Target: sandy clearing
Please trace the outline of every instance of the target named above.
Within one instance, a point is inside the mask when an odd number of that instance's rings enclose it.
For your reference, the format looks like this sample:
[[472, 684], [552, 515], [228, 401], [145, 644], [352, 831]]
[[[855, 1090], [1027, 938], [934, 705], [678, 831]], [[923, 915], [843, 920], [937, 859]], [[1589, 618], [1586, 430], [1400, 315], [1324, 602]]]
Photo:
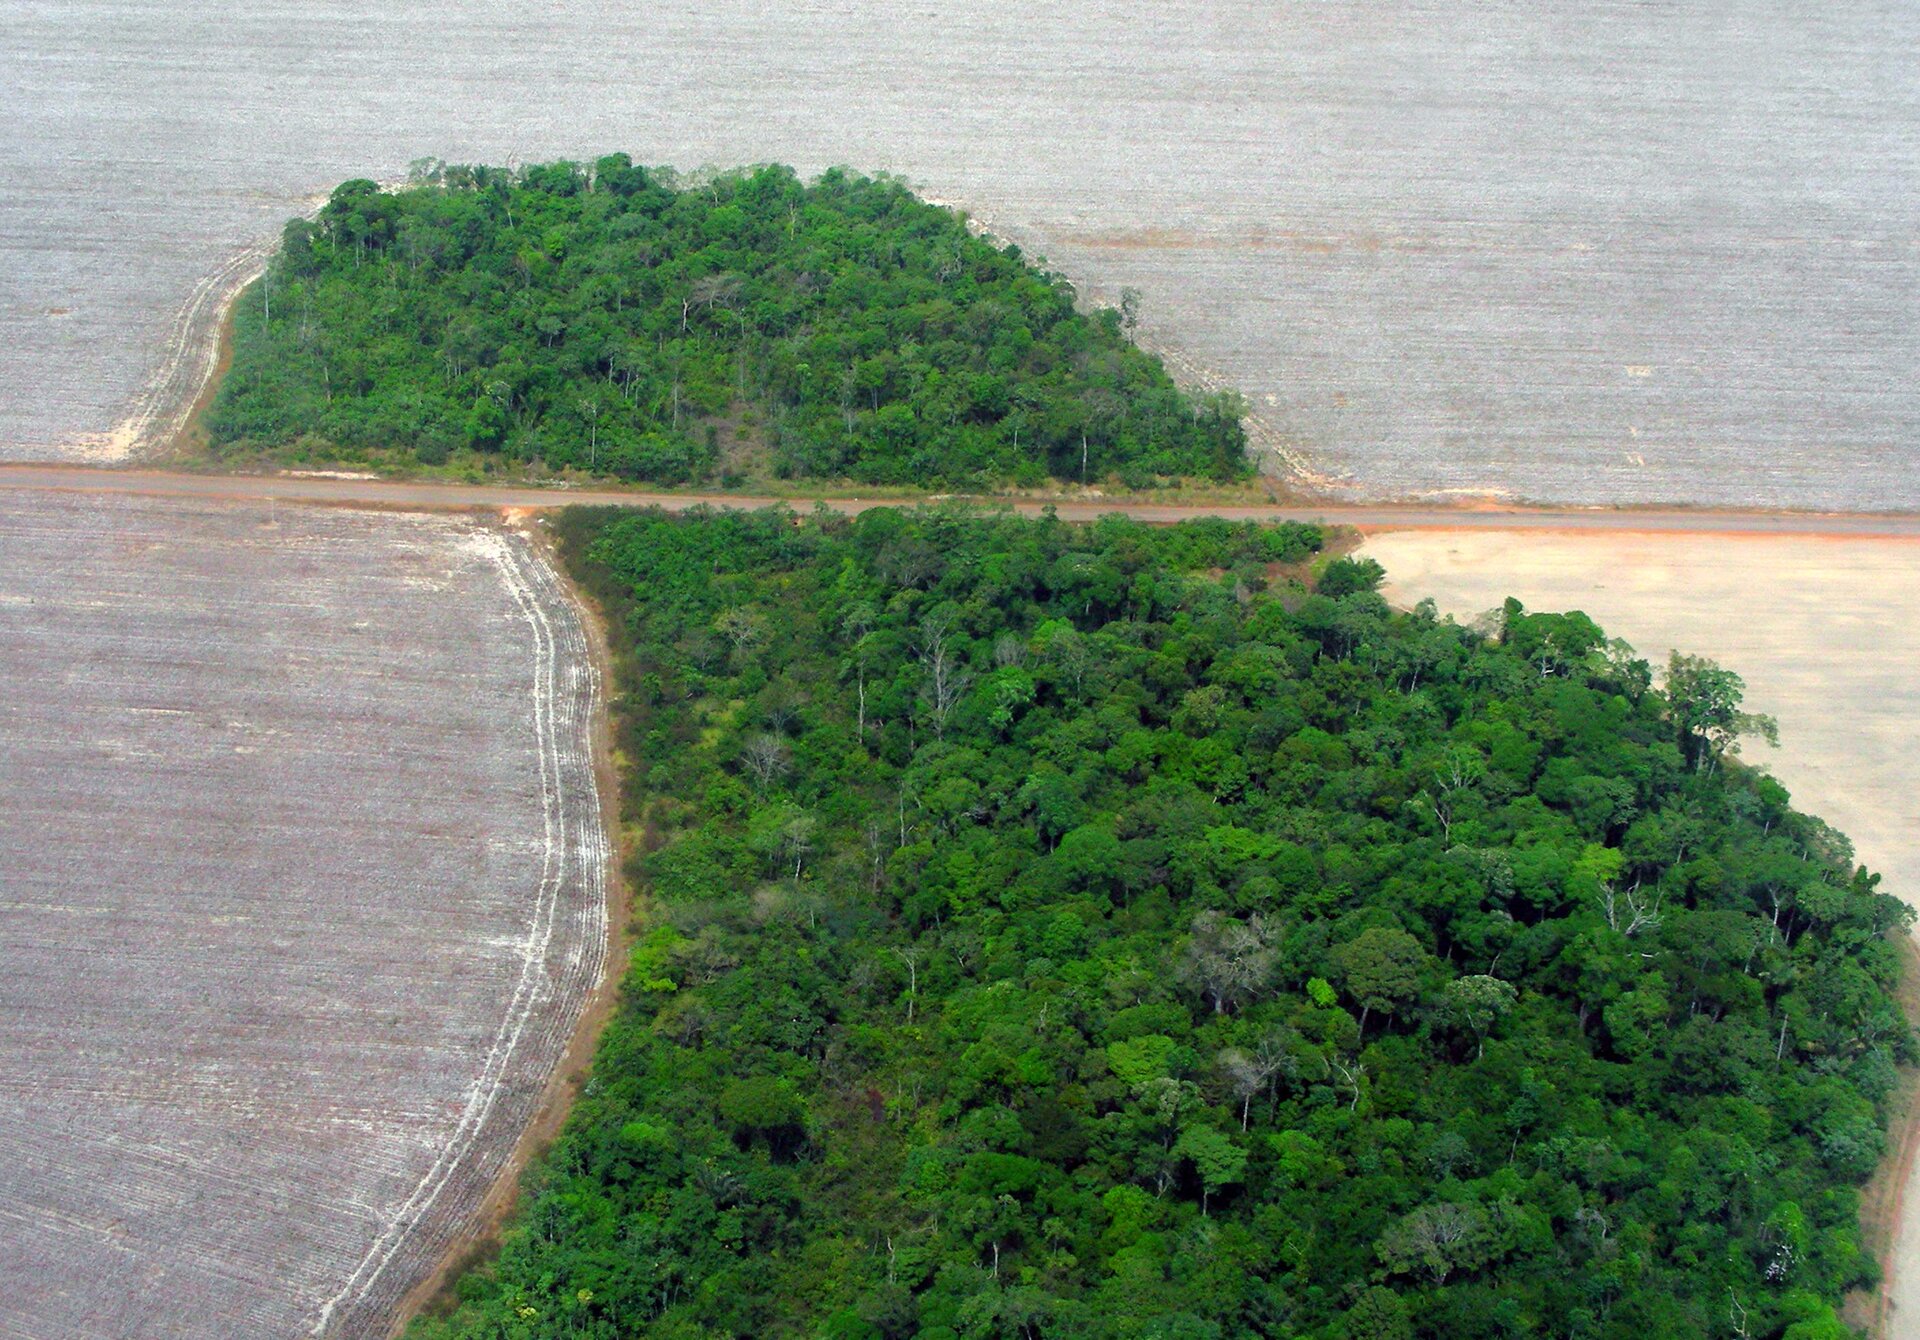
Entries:
[[[1860, 861], [1884, 875], [1883, 887], [1920, 906], [1920, 652], [1920, 544], [1894, 539], [1620, 533], [1607, 535], [1540, 532], [1519, 535], [1460, 529], [1368, 534], [1362, 550], [1388, 568], [1390, 597], [1401, 604], [1432, 596], [1443, 611], [1464, 619], [1516, 597], [1532, 609], [1580, 609], [1660, 663], [1671, 648], [1712, 656], [1746, 678], [1749, 706], [1779, 718], [1781, 749], [1748, 748], [1747, 761], [1763, 764], [1791, 790], [1797, 806], [1823, 817], [1853, 838]], [[1920, 1339], [1920, 1179], [1910, 1171], [1903, 1199], [1905, 1216], [1893, 1248], [1887, 1340]]]

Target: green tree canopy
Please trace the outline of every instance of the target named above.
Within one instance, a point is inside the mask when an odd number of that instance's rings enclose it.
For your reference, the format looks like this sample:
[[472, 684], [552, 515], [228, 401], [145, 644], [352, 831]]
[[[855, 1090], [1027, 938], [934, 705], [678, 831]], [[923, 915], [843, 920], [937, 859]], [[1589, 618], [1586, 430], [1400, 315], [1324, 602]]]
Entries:
[[1036, 520], [943, 507], [857, 516], [567, 511], [555, 526], [565, 561], [608, 615], [617, 662], [622, 801], [640, 933], [624, 992], [564, 1132], [530, 1174], [497, 1258], [460, 1279], [447, 1312], [415, 1323], [418, 1340], [766, 1337], [1408, 1340], [1536, 1336], [1639, 1340], [1839, 1335], [1838, 1302], [1877, 1273], [1859, 1233], [1857, 1184], [1879, 1165], [1897, 1065], [1915, 1052], [1893, 994], [1907, 909], [1854, 866], [1845, 842], [1734, 757], [1691, 767], [1681, 740], [1699, 719], [1584, 620], [1510, 613], [1497, 635], [1387, 608], [1359, 587], [1337, 597], [1247, 576], [1308, 559], [1323, 538], [1311, 528]]
[[501, 461], [671, 484], [754, 472], [911, 485], [983, 486], [1119, 478], [1138, 486], [1181, 477], [1237, 478], [1248, 472], [1240, 407], [1218, 396], [1191, 397], [1175, 386], [1158, 359], [1136, 348], [1117, 313], [1082, 313], [1070, 284], [970, 230], [963, 216], [917, 199], [901, 183], [833, 170], [806, 184], [787, 168], [765, 167], [684, 180], [613, 154], [590, 166], [563, 162], [507, 170], [427, 164], [409, 185], [389, 192], [364, 179], [340, 185], [313, 222], [292, 222], [266, 275], [236, 306], [233, 357], [207, 421], [214, 443], [229, 455], [264, 450], [437, 465], [456, 457], [483, 467]]

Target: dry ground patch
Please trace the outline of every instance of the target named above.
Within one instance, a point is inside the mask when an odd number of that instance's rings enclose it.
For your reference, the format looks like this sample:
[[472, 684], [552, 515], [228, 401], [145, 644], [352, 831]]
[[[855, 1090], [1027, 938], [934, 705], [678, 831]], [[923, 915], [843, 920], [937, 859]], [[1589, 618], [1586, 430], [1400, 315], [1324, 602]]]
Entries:
[[466, 517], [21, 492], [0, 503], [0, 1041], [0, 1332], [14, 1337], [377, 1334], [480, 1204], [535, 1106], [605, 958], [606, 843], [594, 794], [590, 735], [597, 680], [578, 616], [551, 572], [515, 534]]

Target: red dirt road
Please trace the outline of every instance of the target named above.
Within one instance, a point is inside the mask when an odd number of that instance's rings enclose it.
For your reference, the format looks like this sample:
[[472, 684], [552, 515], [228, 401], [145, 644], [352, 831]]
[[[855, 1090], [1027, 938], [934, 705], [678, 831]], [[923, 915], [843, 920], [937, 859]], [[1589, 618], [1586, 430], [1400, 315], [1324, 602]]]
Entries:
[[[1097, 499], [1045, 501], [981, 498], [977, 501], [1035, 515], [1050, 505], [1064, 519], [1081, 520], [1119, 511], [1156, 524], [1203, 516], [1262, 521], [1293, 520], [1345, 525], [1367, 531], [1451, 529], [1498, 531], [1596, 531], [1777, 536], [1784, 535], [1920, 539], [1920, 514], [1832, 513], [1633, 508], [1544, 508], [1509, 506], [1308, 503], [1261, 505], [1231, 504], [1178, 504]], [[229, 475], [76, 466], [0, 464], [0, 488], [238, 500], [300, 502], [419, 509], [546, 509], [578, 504], [687, 509], [698, 505], [748, 510], [784, 501], [798, 511], [813, 507], [815, 499], [524, 485], [479, 485], [285, 474]], [[855, 513], [876, 506], [909, 506], [919, 500], [841, 496], [819, 500], [838, 512]]]

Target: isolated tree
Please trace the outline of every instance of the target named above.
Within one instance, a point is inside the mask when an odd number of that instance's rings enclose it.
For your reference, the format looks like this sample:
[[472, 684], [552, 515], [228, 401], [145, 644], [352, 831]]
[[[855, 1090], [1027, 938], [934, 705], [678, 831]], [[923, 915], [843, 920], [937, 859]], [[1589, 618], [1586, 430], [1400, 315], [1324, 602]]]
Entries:
[[1259, 915], [1244, 922], [1211, 909], [1196, 916], [1178, 972], [1182, 981], [1198, 990], [1209, 1002], [1217, 1015], [1236, 1008], [1266, 988], [1272, 977], [1278, 954], [1272, 946], [1273, 931]]
[[1385, 578], [1385, 569], [1378, 561], [1370, 557], [1340, 557], [1331, 561], [1323, 571], [1316, 585], [1317, 592], [1333, 600], [1359, 593], [1370, 593], [1376, 591]]
[[1394, 1273], [1424, 1272], [1435, 1286], [1442, 1285], [1453, 1271], [1477, 1269], [1491, 1259], [1497, 1239], [1487, 1211], [1476, 1205], [1439, 1202], [1422, 1206], [1393, 1224], [1382, 1236], [1377, 1248], [1381, 1261]]
[[1074, 698], [1082, 697], [1086, 680], [1095, 665], [1094, 653], [1085, 636], [1065, 620], [1050, 620], [1040, 625], [1034, 635], [1034, 649], [1057, 680], [1071, 683]]
[[1504, 636], [1509, 646], [1532, 663], [1543, 678], [1566, 673], [1588, 661], [1595, 651], [1604, 647], [1604, 635], [1591, 619], [1577, 611], [1566, 613], [1524, 614], [1517, 601], [1509, 601]]
[[1455, 745], [1448, 748], [1432, 768], [1432, 786], [1418, 798], [1441, 826], [1443, 844], [1451, 848], [1451, 832], [1463, 808], [1486, 778], [1485, 758], [1476, 750], [1466, 746]]
[[788, 1150], [805, 1138], [806, 1104], [789, 1079], [760, 1075], [733, 1080], [719, 1093], [715, 1105], [721, 1118], [733, 1129], [736, 1138], [743, 1141], [757, 1137], [765, 1139], [776, 1152]]
[[1370, 1014], [1376, 1010], [1388, 1016], [1419, 993], [1421, 976], [1429, 957], [1415, 937], [1396, 929], [1373, 927], [1332, 951], [1331, 958], [1349, 995], [1362, 1006], [1360, 1026], [1363, 1033]]
[[1234, 1143], [1228, 1135], [1210, 1126], [1192, 1125], [1183, 1130], [1172, 1150], [1175, 1156], [1189, 1160], [1202, 1184], [1202, 1214], [1207, 1216], [1210, 1198], [1226, 1186], [1241, 1182], [1248, 1157], [1247, 1152]]
[[722, 612], [714, 621], [715, 630], [729, 641], [736, 655], [742, 655], [759, 645], [765, 636], [765, 619], [759, 612], [746, 608], [736, 608]]
[[1414, 1340], [1415, 1334], [1406, 1304], [1398, 1295], [1386, 1288], [1376, 1286], [1364, 1290], [1354, 1302], [1344, 1318], [1347, 1340]]
[[1517, 992], [1510, 983], [1490, 975], [1471, 975], [1456, 979], [1447, 985], [1444, 995], [1447, 1010], [1450, 1016], [1473, 1033], [1477, 1042], [1476, 1057], [1484, 1056], [1485, 1035], [1494, 1022], [1512, 1008], [1517, 998]]
[[1778, 745], [1778, 725], [1771, 717], [1741, 711], [1745, 685], [1741, 677], [1707, 658], [1674, 652], [1670, 655], [1665, 686], [1670, 715], [1683, 753], [1693, 768], [1710, 771], [1723, 754], [1738, 752], [1738, 739], [1743, 735], [1757, 735], [1771, 745]]

